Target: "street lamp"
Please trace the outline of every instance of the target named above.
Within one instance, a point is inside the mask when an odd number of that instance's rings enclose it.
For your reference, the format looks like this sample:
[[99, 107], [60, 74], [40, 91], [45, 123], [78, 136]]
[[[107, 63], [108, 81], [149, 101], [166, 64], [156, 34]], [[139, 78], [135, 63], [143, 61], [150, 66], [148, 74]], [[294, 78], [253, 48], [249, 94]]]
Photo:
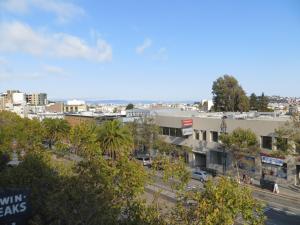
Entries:
[[[227, 125], [225, 119], [228, 117], [224, 116], [223, 115], [220, 128], [221, 132], [219, 133], [226, 135], [227, 131]], [[223, 159], [223, 175], [225, 175], [226, 171], [226, 157], [225, 146], [223, 145], [222, 153]]]

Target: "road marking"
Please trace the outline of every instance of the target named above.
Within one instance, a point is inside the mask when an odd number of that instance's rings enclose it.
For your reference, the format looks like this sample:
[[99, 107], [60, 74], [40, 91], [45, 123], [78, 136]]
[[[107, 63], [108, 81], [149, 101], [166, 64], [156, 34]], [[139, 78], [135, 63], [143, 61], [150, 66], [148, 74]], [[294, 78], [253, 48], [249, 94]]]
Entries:
[[287, 214], [292, 215], [298, 215], [295, 213], [290, 211], [286, 211]]
[[264, 208], [263, 212], [265, 213], [271, 210], [271, 208], [269, 207], [265, 207], [267, 208]]

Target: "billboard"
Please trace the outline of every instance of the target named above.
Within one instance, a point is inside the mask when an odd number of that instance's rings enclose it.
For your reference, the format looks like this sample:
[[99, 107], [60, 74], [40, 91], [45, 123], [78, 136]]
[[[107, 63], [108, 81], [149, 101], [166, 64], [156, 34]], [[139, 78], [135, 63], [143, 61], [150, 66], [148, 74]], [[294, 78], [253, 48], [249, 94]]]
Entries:
[[189, 127], [193, 126], [193, 120], [191, 119], [185, 119], [181, 121], [182, 125], [182, 127]]
[[29, 192], [26, 190], [19, 190], [13, 189], [15, 190], [9, 190], [1, 191], [0, 194], [0, 224], [8, 224], [21, 225], [26, 224], [30, 214], [29, 196]]
[[193, 128], [191, 127], [187, 128], [183, 128], [182, 131], [182, 135], [185, 136], [192, 135], [193, 133]]

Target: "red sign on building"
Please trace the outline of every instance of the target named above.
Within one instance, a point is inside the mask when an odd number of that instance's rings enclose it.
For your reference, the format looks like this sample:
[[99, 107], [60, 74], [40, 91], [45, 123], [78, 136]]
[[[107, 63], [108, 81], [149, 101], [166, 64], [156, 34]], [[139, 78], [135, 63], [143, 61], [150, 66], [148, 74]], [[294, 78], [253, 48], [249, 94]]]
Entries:
[[193, 120], [191, 119], [186, 119], [181, 121], [182, 123], [182, 127], [189, 127], [193, 126]]

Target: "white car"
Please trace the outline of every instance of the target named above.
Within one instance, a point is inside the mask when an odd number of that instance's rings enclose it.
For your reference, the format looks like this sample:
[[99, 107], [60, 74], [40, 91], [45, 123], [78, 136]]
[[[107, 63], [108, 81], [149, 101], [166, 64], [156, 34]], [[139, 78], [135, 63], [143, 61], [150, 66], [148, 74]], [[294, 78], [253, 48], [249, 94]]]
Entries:
[[208, 176], [206, 172], [204, 171], [195, 171], [193, 172], [192, 173], [192, 178], [198, 180], [200, 180], [202, 182], [206, 182], [208, 180]]

